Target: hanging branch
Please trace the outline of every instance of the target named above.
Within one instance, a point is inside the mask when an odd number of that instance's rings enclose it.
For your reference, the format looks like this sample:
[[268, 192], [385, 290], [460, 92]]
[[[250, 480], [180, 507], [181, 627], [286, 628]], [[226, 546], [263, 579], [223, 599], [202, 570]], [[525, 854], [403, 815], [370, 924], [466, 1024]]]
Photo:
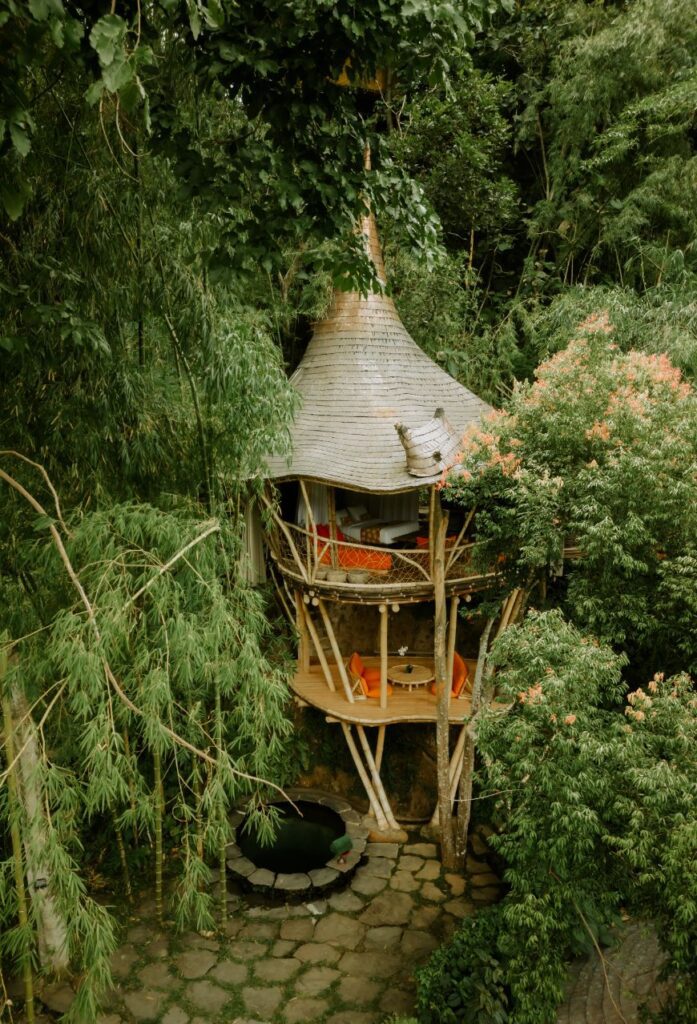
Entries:
[[[39, 501], [14, 478], [0, 468], [0, 478], [21, 495], [38, 514], [47, 519], [49, 531], [70, 579], [80, 598], [81, 602], [87, 613], [87, 620], [100, 647], [99, 657], [107, 679], [114, 692], [125, 707], [138, 717], [145, 718], [145, 713], [127, 695], [116, 678], [102, 649], [102, 637], [96, 618], [96, 613], [71, 562], [60, 534], [58, 530]], [[166, 724], [161, 722], [160, 728], [175, 744], [187, 750], [201, 760], [213, 766], [220, 764], [220, 758], [227, 761], [228, 767], [232, 774], [240, 778], [274, 789], [287, 799], [287, 795], [283, 789], [274, 783], [238, 769], [232, 765], [226, 752], [220, 749], [215, 757], [191, 743]]]

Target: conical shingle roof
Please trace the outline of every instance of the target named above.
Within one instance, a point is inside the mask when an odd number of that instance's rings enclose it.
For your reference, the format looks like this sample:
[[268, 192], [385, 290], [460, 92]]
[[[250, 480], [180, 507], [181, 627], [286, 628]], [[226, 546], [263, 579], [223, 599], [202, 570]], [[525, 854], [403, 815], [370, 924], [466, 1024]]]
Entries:
[[[302, 401], [291, 428], [293, 452], [289, 459], [275, 457], [268, 460], [271, 479], [305, 478], [357, 490], [385, 493], [416, 489], [438, 479], [439, 470], [431, 477], [416, 478], [408, 472], [406, 454], [395, 425], [415, 430], [434, 418], [435, 409], [443, 409], [449, 423], [461, 435], [470, 422], [477, 421], [492, 408], [447, 374], [421, 350], [407, 332], [390, 297], [381, 293], [363, 296], [355, 292], [336, 292], [327, 317], [317, 324], [305, 354], [291, 380]], [[386, 278], [373, 214], [362, 223], [366, 244], [381, 282]]]

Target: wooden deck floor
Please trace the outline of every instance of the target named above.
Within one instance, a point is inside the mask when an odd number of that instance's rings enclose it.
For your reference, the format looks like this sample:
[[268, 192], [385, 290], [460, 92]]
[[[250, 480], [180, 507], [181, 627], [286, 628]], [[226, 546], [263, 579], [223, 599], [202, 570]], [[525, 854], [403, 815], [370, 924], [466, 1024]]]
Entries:
[[[436, 699], [426, 686], [410, 692], [395, 685], [386, 709], [381, 709], [377, 698], [357, 700], [351, 705], [346, 699], [338, 671], [335, 666], [331, 666], [335, 682], [336, 693], [329, 690], [320, 666], [313, 664], [308, 672], [298, 670], [291, 682], [291, 687], [296, 696], [306, 703], [326, 713], [329, 717], [346, 722], [370, 726], [412, 722], [435, 723], [437, 714]], [[460, 723], [469, 715], [470, 701], [467, 696], [461, 699], [450, 699], [450, 721], [454, 724]], [[476, 665], [476, 661], [467, 661], [472, 680]], [[414, 658], [414, 663], [429, 663], [424, 659]]]

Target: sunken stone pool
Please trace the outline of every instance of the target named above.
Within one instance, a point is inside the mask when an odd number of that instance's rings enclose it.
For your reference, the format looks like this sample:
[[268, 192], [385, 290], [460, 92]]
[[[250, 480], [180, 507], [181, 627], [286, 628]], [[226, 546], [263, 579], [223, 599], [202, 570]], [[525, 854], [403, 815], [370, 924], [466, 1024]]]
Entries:
[[[273, 802], [281, 819], [277, 837], [272, 845], [262, 845], [245, 827], [246, 818], [242, 811], [234, 811], [235, 842], [228, 847], [227, 869], [243, 890], [272, 895], [285, 899], [294, 897], [304, 899], [341, 886], [351, 878], [365, 849], [368, 830], [361, 823], [361, 817], [345, 799], [316, 790], [290, 789], [287, 794], [292, 803], [284, 801]], [[352, 850], [343, 863], [333, 857], [330, 847], [333, 840], [348, 834], [352, 843]]]

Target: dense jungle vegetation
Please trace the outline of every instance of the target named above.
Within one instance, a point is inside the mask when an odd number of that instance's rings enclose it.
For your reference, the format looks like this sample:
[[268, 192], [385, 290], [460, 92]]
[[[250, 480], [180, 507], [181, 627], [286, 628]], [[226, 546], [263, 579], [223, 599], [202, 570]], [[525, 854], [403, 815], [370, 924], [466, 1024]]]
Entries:
[[[350, 228], [366, 200], [377, 212], [397, 307], [411, 335], [450, 373], [505, 413], [468, 441], [452, 498], [489, 509], [478, 519], [484, 554], [505, 554], [505, 585], [526, 587], [533, 612], [495, 644], [488, 663], [515, 709], [505, 721], [484, 715], [479, 728], [479, 792], [509, 794], [487, 802], [511, 890], [501, 904], [472, 920], [423, 972], [417, 1011], [422, 1022], [552, 1023], [570, 956], [596, 947], [625, 907], [655, 920], [676, 994], [665, 1019], [682, 1024], [697, 1020], [697, 778], [694, 673], [697, 663], [697, 408], [693, 390], [697, 367], [697, 19], [686, 0], [406, 0], [372, 2], [181, 0], [0, 0], [0, 676], [4, 759], [0, 789], [0, 963], [4, 973], [24, 972], [28, 997], [39, 973], [71, 969], [83, 978], [70, 1020], [94, 1021], [117, 928], [89, 885], [92, 861], [108, 846], [127, 893], [134, 873], [149, 871], [160, 917], [170, 884], [179, 925], [213, 929], [226, 914], [225, 870], [214, 900], [202, 883], [224, 855], [229, 804], [246, 796], [262, 831], [274, 825], [263, 806], [271, 787], [293, 780], [295, 759], [284, 687], [293, 646], [270, 593], [249, 585], [240, 569], [246, 498], [270, 451], [284, 451], [295, 399], [287, 383], [334, 283], [369, 288], [372, 273]], [[588, 556], [550, 578], [568, 535]], [[178, 849], [176, 879], [163, 879], [163, 850]], [[380, 94], [359, 87], [378, 69], [388, 69]], [[334, 85], [349, 59], [350, 89]], [[375, 170], [362, 170], [367, 141]]]

